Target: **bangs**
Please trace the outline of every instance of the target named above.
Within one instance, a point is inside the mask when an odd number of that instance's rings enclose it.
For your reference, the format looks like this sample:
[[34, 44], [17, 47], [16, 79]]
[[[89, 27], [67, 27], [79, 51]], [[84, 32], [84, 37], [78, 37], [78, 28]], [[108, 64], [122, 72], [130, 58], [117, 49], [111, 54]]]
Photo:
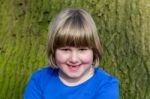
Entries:
[[92, 32], [93, 32], [89, 26], [84, 26], [87, 24], [85, 24], [83, 19], [80, 18], [82, 17], [78, 18], [77, 18], [73, 20], [72, 19], [68, 19], [64, 25], [62, 25], [64, 26], [60, 28], [56, 34], [55, 39], [54, 43], [55, 41], [54, 49], [66, 46], [82, 47], [90, 47], [91, 49], [92, 45], [96, 44], [94, 42], [94, 37], [93, 39]]

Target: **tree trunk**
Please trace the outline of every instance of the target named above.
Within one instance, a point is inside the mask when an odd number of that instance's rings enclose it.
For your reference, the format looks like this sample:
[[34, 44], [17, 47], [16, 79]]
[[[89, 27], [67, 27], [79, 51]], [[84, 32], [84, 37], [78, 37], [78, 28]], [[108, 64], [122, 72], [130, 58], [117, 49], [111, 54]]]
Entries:
[[47, 44], [48, 26], [52, 18], [62, 9], [68, 7], [80, 7], [85, 9], [90, 12], [94, 19], [97, 25], [98, 30], [104, 49], [104, 54], [102, 62], [100, 63], [100, 67], [111, 74], [115, 76], [119, 79], [120, 83], [120, 99], [150, 99], [150, 86], [149, 88], [150, 80], [150, 27], [150, 0], [0, 0], [0, 99], [22, 99], [24, 90], [28, 80], [32, 73], [36, 70], [46, 65], [47, 65], [47, 58], [46, 54]]

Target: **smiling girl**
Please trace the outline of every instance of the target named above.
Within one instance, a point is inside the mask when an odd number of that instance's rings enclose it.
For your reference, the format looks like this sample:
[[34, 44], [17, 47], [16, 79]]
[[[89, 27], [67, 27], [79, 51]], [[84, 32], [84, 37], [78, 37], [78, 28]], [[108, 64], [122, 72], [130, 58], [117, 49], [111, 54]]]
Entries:
[[50, 26], [49, 30], [48, 53], [49, 66], [46, 67], [34, 72], [27, 85], [24, 95], [24, 99], [119, 99], [119, 87], [118, 80], [101, 69], [99, 66], [102, 56], [102, 48], [95, 24], [90, 14], [85, 11], [85, 10], [77, 8], [69, 8], [60, 12], [53, 21]]

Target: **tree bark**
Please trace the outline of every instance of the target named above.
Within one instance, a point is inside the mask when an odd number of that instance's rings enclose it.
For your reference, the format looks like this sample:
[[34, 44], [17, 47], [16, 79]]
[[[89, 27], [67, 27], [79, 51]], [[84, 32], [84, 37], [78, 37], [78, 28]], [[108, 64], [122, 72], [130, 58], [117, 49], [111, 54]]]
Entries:
[[120, 99], [150, 99], [150, 86], [149, 88], [150, 80], [150, 27], [150, 0], [81, 0], [17, 0], [0, 0], [0, 99], [22, 99], [24, 90], [28, 80], [32, 73], [36, 70], [46, 65], [47, 65], [47, 54], [46, 56], [47, 44], [48, 26], [52, 19], [61, 9], [69, 7], [78, 7], [83, 8], [90, 12], [94, 19], [96, 23], [97, 27], [104, 49], [104, 54], [102, 62], [100, 63], [100, 67], [111, 74], [115, 76], [119, 79], [120, 83]]

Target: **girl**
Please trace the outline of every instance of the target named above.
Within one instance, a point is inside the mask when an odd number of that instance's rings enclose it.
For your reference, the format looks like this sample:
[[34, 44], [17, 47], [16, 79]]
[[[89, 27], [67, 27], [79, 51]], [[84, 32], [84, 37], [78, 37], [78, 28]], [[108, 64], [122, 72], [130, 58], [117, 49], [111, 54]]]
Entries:
[[91, 16], [85, 10], [76, 8], [69, 8], [60, 12], [54, 20], [50, 26], [49, 33], [48, 50], [48, 54], [49, 66], [35, 72], [34, 72], [27, 85], [24, 95], [24, 99], [119, 99], [119, 87], [118, 80], [104, 71], [98, 66], [100, 61], [102, 57], [102, 48], [95, 24]]

